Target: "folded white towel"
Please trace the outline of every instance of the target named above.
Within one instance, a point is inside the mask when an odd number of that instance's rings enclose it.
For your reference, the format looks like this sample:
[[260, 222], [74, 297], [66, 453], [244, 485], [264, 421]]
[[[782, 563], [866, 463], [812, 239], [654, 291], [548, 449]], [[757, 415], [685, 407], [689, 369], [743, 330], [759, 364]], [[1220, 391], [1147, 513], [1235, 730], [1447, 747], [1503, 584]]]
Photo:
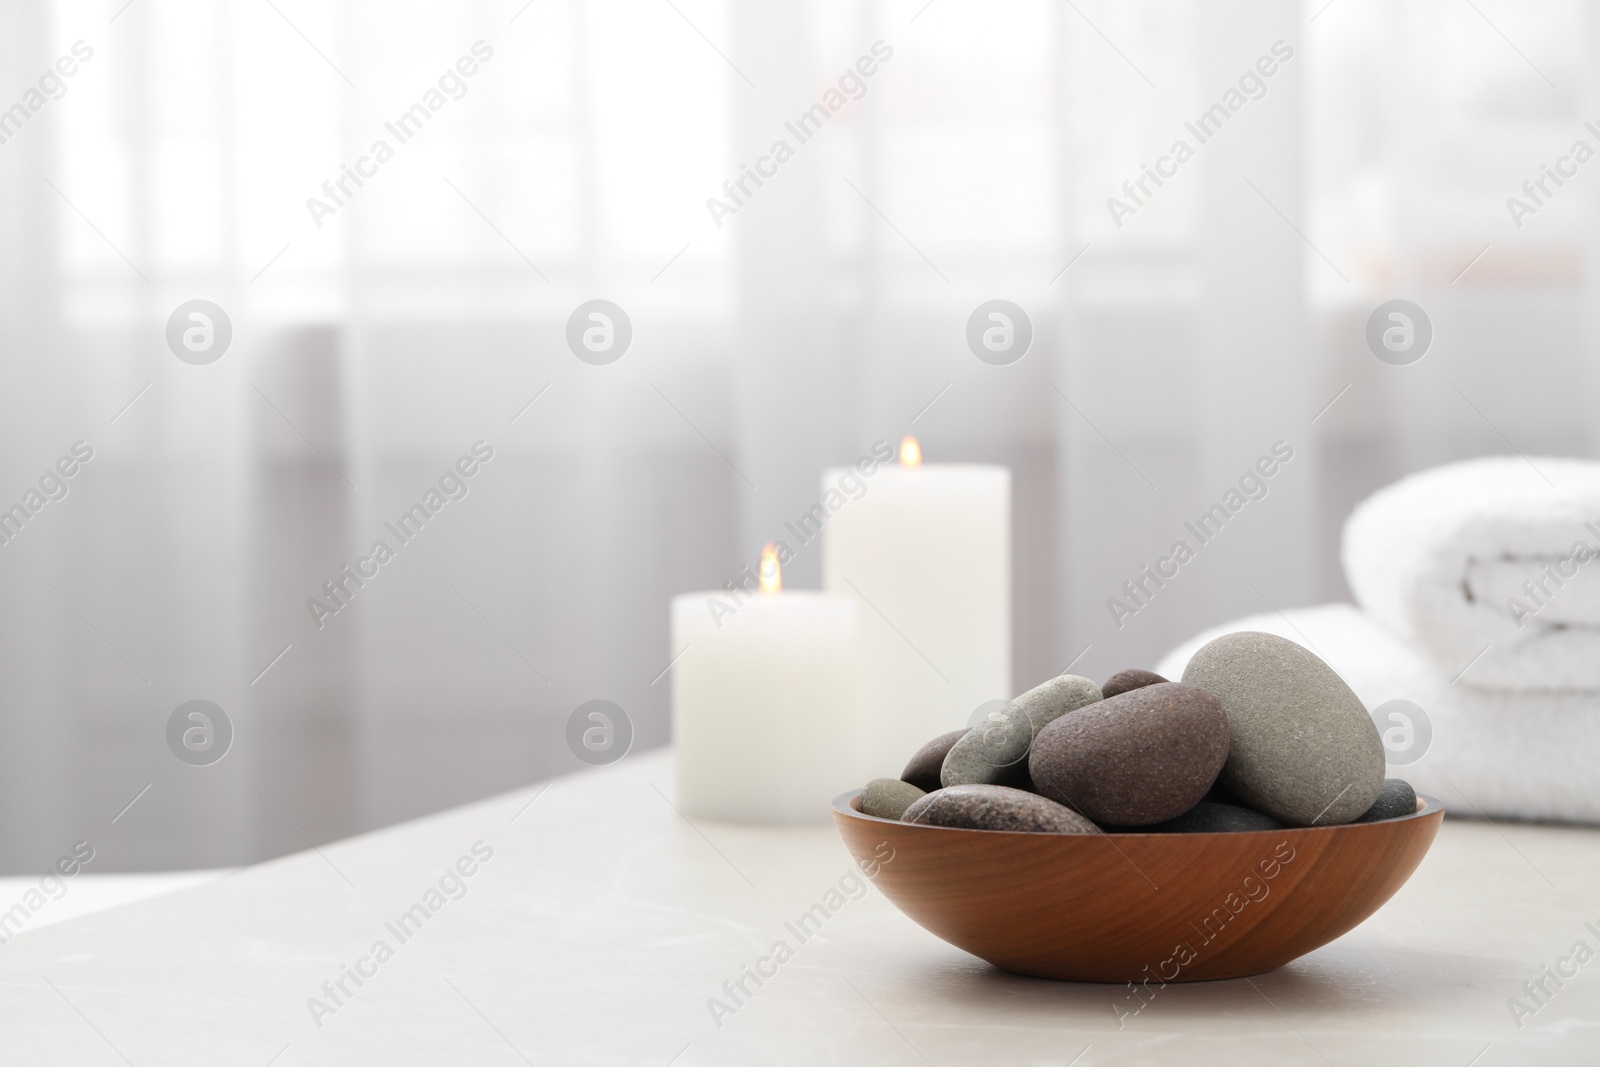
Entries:
[[1344, 526], [1342, 549], [1344, 570], [1357, 603], [1375, 618], [1411, 641], [1451, 679], [1460, 674], [1460, 684], [1496, 690], [1600, 690], [1600, 463], [1560, 458], [1493, 457], [1440, 466], [1405, 478], [1375, 493], [1355, 509]]
[[[1505, 693], [1454, 685], [1427, 657], [1350, 604], [1337, 604], [1248, 617], [1208, 630], [1171, 652], [1157, 667], [1158, 674], [1177, 681], [1191, 655], [1203, 644], [1225, 633], [1246, 630], [1274, 633], [1310, 648], [1342, 676], [1371, 712], [1390, 700], [1405, 699], [1421, 708], [1431, 724], [1431, 741], [1419, 761], [1389, 768], [1389, 776], [1407, 779], [1418, 791], [1441, 798], [1457, 815], [1600, 823], [1600, 776], [1595, 769], [1600, 753], [1600, 694]], [[1399, 725], [1390, 720], [1378, 723], [1382, 732]]]

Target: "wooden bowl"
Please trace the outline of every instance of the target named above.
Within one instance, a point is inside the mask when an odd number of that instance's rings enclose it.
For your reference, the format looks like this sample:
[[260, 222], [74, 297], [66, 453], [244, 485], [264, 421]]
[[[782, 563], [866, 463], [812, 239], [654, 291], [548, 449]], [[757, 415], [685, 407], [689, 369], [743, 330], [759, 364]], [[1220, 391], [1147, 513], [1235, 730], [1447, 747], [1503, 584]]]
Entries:
[[1280, 966], [1341, 936], [1371, 915], [1405, 883], [1433, 842], [1445, 810], [1437, 800], [1420, 796], [1417, 813], [1388, 821], [1325, 827], [1227, 833], [1118, 833], [1087, 835], [999, 832], [915, 825], [863, 815], [856, 790], [833, 801], [834, 819], [850, 853], [888, 899], [920, 925], [944, 940], [1008, 971], [1036, 977], [1102, 982], [1198, 981], [1255, 975]]

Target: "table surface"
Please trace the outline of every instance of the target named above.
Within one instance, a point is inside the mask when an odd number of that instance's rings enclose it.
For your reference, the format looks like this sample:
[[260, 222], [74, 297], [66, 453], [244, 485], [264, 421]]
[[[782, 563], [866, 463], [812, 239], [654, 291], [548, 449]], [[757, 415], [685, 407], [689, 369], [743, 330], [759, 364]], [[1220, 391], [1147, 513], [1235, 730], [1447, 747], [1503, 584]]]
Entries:
[[0, 921], [9, 914], [13, 920], [0, 925], [0, 938], [56, 924], [149, 898], [164, 895], [223, 877], [230, 872], [225, 869], [100, 874], [81, 872], [65, 885], [65, 892], [53, 891], [45, 896], [46, 903], [23, 919], [12, 908], [19, 902], [27, 906], [38, 901], [29, 893], [40, 889], [40, 877], [0, 876]]
[[[678, 815], [670, 754], [660, 752], [235, 872], [195, 887], [17, 935], [0, 951], [0, 1062], [79, 1065], [532, 1064], [1057, 1064], [1433, 1064], [1480, 1067], [1514, 1063], [1592, 1064], [1600, 1059], [1600, 957], [1584, 964], [1518, 1026], [1506, 1002], [1582, 941], [1599, 951], [1600, 861], [1600, 831], [1449, 821], [1417, 873], [1385, 908], [1347, 936], [1275, 972], [1252, 979], [1166, 987], [1135, 1016], [1119, 1019], [1113, 1005], [1128, 1005], [1126, 987], [1041, 981], [1005, 974], [925, 933], [875, 892], [830, 898], [854, 869], [830, 824], [781, 829], [702, 823]], [[794, 954], [738, 1004], [722, 989], [781, 938]], [[800, 944], [785, 927], [811, 906], [843, 900], [818, 934]]]

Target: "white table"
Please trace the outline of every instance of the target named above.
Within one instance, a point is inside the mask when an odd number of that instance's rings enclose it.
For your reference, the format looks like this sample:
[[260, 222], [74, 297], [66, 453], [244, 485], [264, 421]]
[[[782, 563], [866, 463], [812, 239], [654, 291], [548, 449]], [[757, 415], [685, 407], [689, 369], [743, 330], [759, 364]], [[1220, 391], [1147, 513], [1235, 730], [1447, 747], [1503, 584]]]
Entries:
[[150, 898], [164, 895], [220, 878], [232, 872], [225, 869], [162, 872], [118, 873], [107, 874], [81, 873], [66, 883], [65, 892], [56, 891], [46, 896], [47, 903], [24, 918], [13, 909], [17, 903], [32, 904], [35, 900], [28, 895], [39, 889], [40, 877], [0, 876], [0, 939]]
[[[1592, 1065], [1600, 1060], [1600, 958], [1588, 963], [1518, 1032], [1505, 1001], [1581, 938], [1600, 951], [1600, 872], [1600, 832], [1448, 821], [1417, 875], [1376, 917], [1332, 945], [1262, 978], [1167, 988], [1119, 1031], [1113, 1007], [1125, 988], [1036, 981], [1002, 973], [923, 932], [875, 892], [844, 904], [805, 945], [784, 927], [853, 869], [830, 825], [780, 830], [688, 823], [675, 812], [671, 759], [657, 753], [279, 860], [175, 893], [22, 934], [0, 949], [0, 1063], [77, 1065], [532, 1064], [1041, 1064], [1433, 1064], [1484, 1067], [1515, 1063]], [[387, 927], [480, 840], [494, 852], [404, 943]], [[717, 1027], [706, 1002], [781, 937], [796, 954]], [[394, 957], [361, 964], [371, 975], [339, 1006], [320, 989], [383, 939]], [[338, 1009], [315, 1023], [306, 1001], [316, 995]]]

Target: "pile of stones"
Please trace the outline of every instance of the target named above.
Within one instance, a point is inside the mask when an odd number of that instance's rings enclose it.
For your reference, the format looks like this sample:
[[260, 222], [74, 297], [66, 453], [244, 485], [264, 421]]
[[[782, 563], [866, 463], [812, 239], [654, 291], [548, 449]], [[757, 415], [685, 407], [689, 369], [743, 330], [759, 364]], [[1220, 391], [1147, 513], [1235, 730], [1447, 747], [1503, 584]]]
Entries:
[[1415, 791], [1401, 779], [1385, 779], [1384, 749], [1376, 727], [1359, 699], [1325, 662], [1295, 642], [1265, 633], [1236, 632], [1207, 643], [1191, 658], [1179, 683], [1145, 670], [1123, 670], [1101, 685], [1081, 676], [1060, 675], [1016, 698], [975, 726], [937, 736], [913, 755], [899, 779], [877, 778], [865, 786], [859, 807], [866, 815], [920, 824], [995, 831], [1054, 833], [1145, 832], [1232, 832], [1378, 821], [1415, 813]]

